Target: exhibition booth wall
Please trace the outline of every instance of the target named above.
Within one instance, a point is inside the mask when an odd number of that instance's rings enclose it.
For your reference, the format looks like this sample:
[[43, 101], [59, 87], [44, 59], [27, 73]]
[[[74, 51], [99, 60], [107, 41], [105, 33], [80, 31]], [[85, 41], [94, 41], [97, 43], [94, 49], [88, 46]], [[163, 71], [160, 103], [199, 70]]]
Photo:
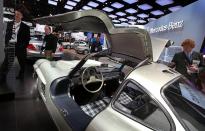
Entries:
[[199, 0], [177, 11], [160, 18], [145, 25], [145, 29], [147, 29], [151, 35], [156, 37], [169, 39], [174, 41], [176, 45], [180, 45], [183, 40], [187, 38], [191, 38], [191, 39], [195, 40], [196, 44], [195, 51], [200, 51], [205, 35], [205, 27], [204, 29], [205, 23], [205, 16], [204, 18], [205, 10], [205, 0]]

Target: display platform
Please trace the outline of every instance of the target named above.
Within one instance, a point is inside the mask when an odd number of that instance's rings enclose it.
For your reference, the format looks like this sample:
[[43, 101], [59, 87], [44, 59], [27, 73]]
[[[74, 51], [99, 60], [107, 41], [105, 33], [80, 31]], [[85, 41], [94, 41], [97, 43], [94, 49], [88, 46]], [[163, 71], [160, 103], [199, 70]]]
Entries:
[[14, 100], [15, 96], [15, 92], [7, 87], [7, 85], [0, 85], [0, 101], [5, 101]]

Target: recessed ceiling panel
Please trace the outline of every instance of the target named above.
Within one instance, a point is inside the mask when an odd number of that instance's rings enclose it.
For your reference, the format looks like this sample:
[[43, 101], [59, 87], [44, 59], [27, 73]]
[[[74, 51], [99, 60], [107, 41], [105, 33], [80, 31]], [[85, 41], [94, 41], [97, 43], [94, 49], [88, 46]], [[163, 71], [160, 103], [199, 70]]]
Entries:
[[[84, 10], [97, 9], [105, 12], [112, 20], [117, 20], [121, 22], [116, 24], [119, 24], [124, 21], [130, 24], [134, 24], [129, 22], [132, 21], [136, 22], [135, 24], [139, 24], [143, 25], [146, 24], [154, 19], [154, 20], [173, 12], [179, 10], [185, 6], [186, 6], [198, 0], [143, 0], [33, 0], [33, 2], [28, 2], [31, 0], [20, 0], [25, 2], [23, 3], [30, 9], [31, 14], [34, 18], [37, 17], [49, 16], [50, 14], [55, 15], [62, 13], [65, 13], [74, 10], [78, 11], [79, 10]], [[143, 20], [146, 22], [142, 23], [140, 23], [136, 21], [139, 20]], [[127, 21], [123, 20], [127, 18]], [[4, 0], [7, 1], [9, 0]]]
[[99, 6], [99, 4], [92, 1], [91, 0], [88, 4], [89, 6], [97, 8], [95, 7]]
[[52, 0], [48, 0], [48, 4], [55, 5], [56, 7], [57, 3], [57, 2]]
[[159, 10], [156, 10], [151, 12], [152, 14], [157, 16], [158, 15], [163, 15], [165, 13]]
[[116, 18], [117, 16], [112, 14], [108, 16], [111, 18]]
[[146, 21], [144, 20], [137, 20], [138, 23], [146, 23]]
[[64, 8], [71, 10], [73, 9], [73, 7], [68, 5], [65, 5]]
[[148, 21], [152, 21], [156, 20], [156, 18], [148, 18]]
[[153, 8], [151, 5], [147, 4], [144, 4], [140, 5], [137, 7], [143, 10], [148, 10]]
[[146, 14], [142, 13], [143, 14], [139, 14], [136, 16], [143, 18], [145, 18], [150, 17]]
[[67, 1], [67, 4], [72, 6], [76, 6], [78, 4], [75, 2], [71, 1]]
[[87, 6], [83, 6], [83, 8], [81, 9], [88, 10], [93, 9], [91, 7]]
[[125, 11], [131, 14], [132, 14], [137, 12], [138, 11], [132, 8], [128, 8], [130, 9], [126, 9]]
[[130, 25], [135, 25], [137, 23], [134, 21], [129, 21], [128, 23], [132, 24]]
[[128, 26], [129, 24], [125, 22], [121, 23], [121, 25]]
[[127, 19], [123, 18], [118, 19], [121, 21], [127, 21]]
[[72, 1], [80, 2], [82, 0], [74, 0]]
[[117, 23], [121, 22], [118, 20], [112, 20], [113, 22]]
[[122, 12], [117, 12], [116, 15], [121, 16], [125, 16], [127, 14]]
[[103, 10], [107, 12], [112, 12], [114, 10], [112, 8], [106, 7], [101, 10]]
[[173, 3], [173, 0], [156, 0], [156, 3], [162, 6], [168, 5]]
[[127, 18], [131, 20], [136, 20], [137, 18], [133, 16], [128, 16]]
[[182, 6], [176, 6], [168, 8], [169, 10], [173, 12], [178, 10], [182, 8]]
[[96, 0], [102, 3], [106, 2], [108, 0]]
[[125, 2], [129, 4], [133, 4], [137, 2], [139, 0], [122, 0]]
[[124, 7], [124, 5], [120, 3], [116, 2], [110, 5], [113, 7], [119, 9], [123, 7]]

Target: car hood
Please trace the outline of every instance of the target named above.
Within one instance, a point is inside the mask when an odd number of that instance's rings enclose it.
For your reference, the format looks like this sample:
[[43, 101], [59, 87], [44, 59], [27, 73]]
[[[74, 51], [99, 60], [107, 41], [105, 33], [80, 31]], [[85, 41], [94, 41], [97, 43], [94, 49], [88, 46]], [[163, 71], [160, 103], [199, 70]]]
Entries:
[[[74, 67], [78, 64], [80, 60], [65, 61], [63, 60], [55, 61], [51, 61], [44, 59], [39, 59], [38, 62], [37, 60], [33, 66], [35, 71], [38, 75], [38, 76], [44, 84], [50, 83], [51, 82], [57, 78], [65, 76], [67, 76]], [[82, 66], [85, 67], [96, 66], [100, 66], [101, 64], [101, 62], [93, 60], [89, 60]]]
[[146, 30], [138, 28], [130, 27], [115, 27], [110, 19], [106, 14], [101, 11], [97, 10], [86, 10], [82, 11], [75, 11], [57, 15], [53, 16], [42, 17], [40, 18], [35, 19], [37, 23], [44, 24], [53, 25], [62, 27], [64, 31], [75, 31], [88, 32], [101, 33], [105, 33], [105, 35], [108, 40], [108, 47], [110, 50], [110, 55], [116, 57], [122, 58], [129, 61], [136, 63], [138, 63], [147, 58], [150, 58], [150, 61], [156, 61], [159, 57], [165, 46], [170, 41], [166, 40], [157, 38], [152, 38], [152, 42], [149, 34]]
[[111, 56], [123, 58], [124, 59], [135, 63], [139, 63], [140, 62], [148, 57], [152, 60], [153, 60], [152, 48], [151, 41], [150, 37], [147, 31], [143, 29], [135, 28], [119, 27], [115, 27], [109, 17], [104, 13], [98, 10], [85, 10], [83, 11], [75, 11], [57, 15], [53, 16], [42, 17], [40, 18], [35, 19], [37, 23], [44, 24], [48, 24], [62, 27], [64, 31], [77, 31], [88, 32], [101, 33], [105, 33], [108, 40], [109, 45], [107, 46], [110, 48], [109, 52]]

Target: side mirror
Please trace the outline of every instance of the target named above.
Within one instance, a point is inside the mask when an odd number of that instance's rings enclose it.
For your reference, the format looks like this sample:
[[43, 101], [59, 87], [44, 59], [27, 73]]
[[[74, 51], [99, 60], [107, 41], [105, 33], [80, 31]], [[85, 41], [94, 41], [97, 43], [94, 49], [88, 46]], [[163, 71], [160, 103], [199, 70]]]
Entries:
[[174, 41], [170, 40], [169, 40], [165, 46], [167, 48], [170, 46], [174, 45]]

